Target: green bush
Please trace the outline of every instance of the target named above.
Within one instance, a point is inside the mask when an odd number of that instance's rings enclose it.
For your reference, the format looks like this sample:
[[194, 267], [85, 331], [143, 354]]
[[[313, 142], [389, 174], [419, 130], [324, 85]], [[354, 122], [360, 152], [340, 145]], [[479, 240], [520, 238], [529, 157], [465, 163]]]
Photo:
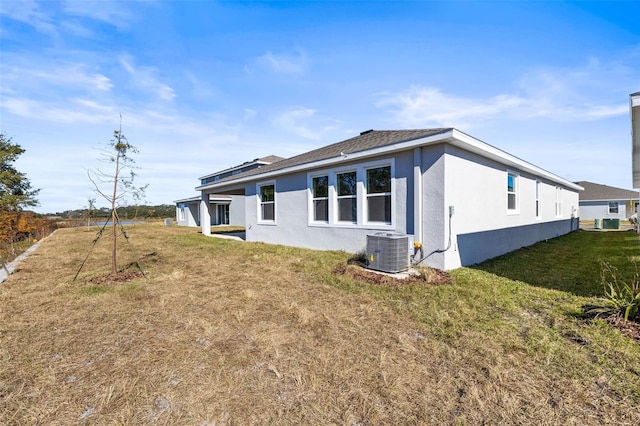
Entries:
[[637, 262], [633, 260], [630, 265], [633, 269], [631, 279], [626, 281], [618, 278], [618, 269], [606, 262], [601, 262], [601, 281], [604, 287], [604, 296], [599, 298], [599, 303], [592, 305], [586, 307], [585, 312], [589, 315], [621, 318], [625, 321], [640, 321], [640, 271], [639, 273]]

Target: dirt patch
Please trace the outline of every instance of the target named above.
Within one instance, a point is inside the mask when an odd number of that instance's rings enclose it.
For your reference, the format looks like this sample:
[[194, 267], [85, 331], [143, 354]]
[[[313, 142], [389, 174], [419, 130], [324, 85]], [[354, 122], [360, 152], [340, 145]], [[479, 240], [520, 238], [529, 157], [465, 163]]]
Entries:
[[334, 269], [333, 273], [336, 275], [345, 275], [363, 282], [379, 286], [389, 286], [394, 287], [419, 283], [434, 285], [450, 284], [452, 280], [451, 276], [444, 271], [431, 268], [421, 268], [416, 275], [411, 275], [400, 278], [385, 274], [374, 272], [365, 268], [364, 265], [357, 263], [352, 263], [345, 265], [341, 265]]
[[606, 320], [614, 326], [624, 334], [629, 337], [633, 340], [638, 344], [640, 344], [640, 322], [630, 321], [625, 321], [619, 318], [613, 318]]
[[88, 280], [90, 283], [95, 284], [101, 285], [110, 284], [118, 284], [128, 282], [140, 278], [144, 276], [141, 271], [124, 271], [113, 274], [109, 274], [102, 276], [95, 277]]

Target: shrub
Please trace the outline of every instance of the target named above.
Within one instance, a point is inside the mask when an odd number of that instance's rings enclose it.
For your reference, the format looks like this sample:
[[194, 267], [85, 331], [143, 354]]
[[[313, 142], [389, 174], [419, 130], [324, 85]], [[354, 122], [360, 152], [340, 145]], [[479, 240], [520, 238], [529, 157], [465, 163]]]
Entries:
[[604, 287], [604, 296], [599, 298], [599, 303], [592, 305], [586, 307], [585, 312], [590, 315], [620, 318], [626, 321], [640, 321], [640, 274], [637, 263], [634, 259], [631, 263], [633, 270], [631, 278], [628, 282], [618, 278], [618, 269], [606, 262], [601, 262], [601, 281]]
[[348, 264], [359, 264], [365, 267], [368, 263], [366, 250], [362, 249], [354, 254], [353, 256], [348, 259]]

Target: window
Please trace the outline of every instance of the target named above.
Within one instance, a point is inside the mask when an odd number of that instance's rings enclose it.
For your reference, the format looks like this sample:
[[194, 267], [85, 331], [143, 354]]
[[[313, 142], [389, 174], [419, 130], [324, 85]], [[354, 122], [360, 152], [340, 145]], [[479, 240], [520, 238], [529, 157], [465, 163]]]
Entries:
[[355, 165], [347, 165], [333, 169], [312, 171], [307, 176], [307, 213], [309, 226], [331, 226], [347, 228], [391, 229], [395, 226], [394, 159], [384, 159]]
[[264, 184], [258, 186], [259, 190], [259, 206], [260, 212], [259, 221], [266, 222], [275, 222], [275, 184]]
[[509, 211], [516, 211], [518, 206], [517, 201], [517, 192], [518, 176], [513, 173], [508, 173], [507, 186], [507, 201], [508, 207], [507, 205]]
[[343, 222], [348, 222], [357, 223], [357, 175], [355, 171], [351, 172], [337, 174], [337, 193], [338, 215], [338, 221]]
[[221, 225], [228, 225], [229, 223], [229, 204], [220, 204], [217, 206], [218, 224]]
[[609, 214], [618, 214], [619, 212], [619, 207], [617, 202], [609, 202], [608, 204], [608, 208]]
[[536, 185], [535, 204], [535, 214], [536, 218], [540, 218], [541, 216], [540, 204], [541, 200], [541, 183], [540, 181], [536, 181]]
[[313, 214], [313, 220], [315, 221], [328, 222], [329, 200], [328, 193], [329, 181], [328, 176], [321, 176], [312, 178], [312, 192]]
[[562, 201], [561, 203], [562, 195], [562, 188], [560, 187], [556, 187], [556, 192], [555, 209], [555, 213], [556, 217], [561, 217], [562, 215]]
[[366, 170], [366, 189], [367, 211], [367, 218], [368, 222], [382, 222], [387, 224], [391, 224], [391, 166], [372, 168]]
[[179, 221], [184, 221], [185, 219], [185, 204], [179, 204]]

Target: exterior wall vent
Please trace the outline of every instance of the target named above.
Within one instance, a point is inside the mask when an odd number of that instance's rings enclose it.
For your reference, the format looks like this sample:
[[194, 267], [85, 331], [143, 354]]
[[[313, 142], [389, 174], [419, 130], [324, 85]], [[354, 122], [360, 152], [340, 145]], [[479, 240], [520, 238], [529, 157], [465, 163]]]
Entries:
[[395, 273], [404, 271], [409, 268], [409, 236], [400, 234], [384, 232], [380, 232], [375, 234], [367, 235], [367, 268], [390, 273]]

